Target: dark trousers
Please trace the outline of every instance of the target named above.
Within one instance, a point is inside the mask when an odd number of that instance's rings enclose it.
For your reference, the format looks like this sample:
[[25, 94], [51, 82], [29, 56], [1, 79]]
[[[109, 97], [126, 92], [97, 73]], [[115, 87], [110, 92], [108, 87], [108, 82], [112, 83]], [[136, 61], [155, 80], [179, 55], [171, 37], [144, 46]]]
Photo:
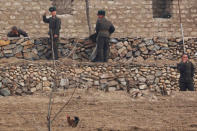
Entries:
[[[57, 60], [58, 60], [58, 43], [57, 43], [59, 39], [58, 38], [54, 38], [53, 41], [53, 49], [54, 53], [53, 51], [54, 55], [54, 59]], [[49, 48], [47, 52], [48, 52], [46, 57], [48, 58], [46, 59], [53, 59], [52, 48], [52, 40], [50, 37], [49, 42]]]
[[109, 38], [107, 37], [102, 37], [100, 35], [97, 39], [97, 54], [95, 60], [97, 62], [107, 62], [108, 61], [109, 49]]
[[190, 91], [194, 91], [194, 86], [193, 81], [187, 82], [180, 80], [179, 79], [179, 83], [180, 91], [186, 91], [188, 89]]

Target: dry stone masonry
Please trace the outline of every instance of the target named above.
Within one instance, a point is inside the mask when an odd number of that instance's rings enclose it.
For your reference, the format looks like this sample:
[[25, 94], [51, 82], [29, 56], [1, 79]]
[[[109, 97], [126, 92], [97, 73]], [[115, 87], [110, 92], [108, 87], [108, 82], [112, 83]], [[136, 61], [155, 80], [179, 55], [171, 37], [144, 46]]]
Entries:
[[[140, 91], [144, 91], [148, 89], [153, 91], [160, 92], [164, 89], [168, 92], [174, 90], [178, 90], [178, 79], [179, 75], [176, 69], [171, 65], [163, 65], [159, 66], [154, 64], [136, 64], [104, 63], [92, 63], [82, 62], [78, 63], [73, 61], [58, 61], [56, 69], [57, 69], [57, 74], [55, 77], [55, 71], [53, 70], [53, 66], [52, 62], [38, 63], [25, 63], [11, 64], [6, 66], [0, 67], [0, 92], [9, 93], [17, 95], [30, 94], [36, 91], [50, 91], [53, 86], [54, 88], [54, 83], [56, 80], [56, 86], [57, 90], [77, 87], [80, 88], [96, 88], [102, 90], [108, 89], [110, 91], [123, 90], [128, 91], [133, 90]], [[195, 82], [197, 82], [197, 75], [195, 75]]]
[[[111, 44], [111, 49], [109, 63], [96, 63], [88, 62], [93, 49], [96, 44], [86, 39], [61, 39], [59, 45], [59, 54], [63, 59], [57, 62], [57, 74], [56, 76], [53, 67], [52, 61], [46, 61], [40, 62], [35, 60], [42, 60], [46, 58], [48, 47], [48, 38], [45, 37], [33, 40], [23, 38], [16, 40], [10, 40], [8, 45], [0, 46], [1, 52], [1, 58], [18, 57], [16, 58], [30, 60], [29, 62], [25, 61], [20, 63], [11, 64], [0, 67], [0, 95], [16, 95], [31, 94], [37, 91], [50, 91], [54, 85], [55, 80], [57, 84], [56, 86], [58, 90], [77, 87], [82, 88], [96, 88], [102, 90], [107, 90], [111, 91], [122, 90], [128, 91], [132, 90], [137, 91], [141, 91], [152, 90], [160, 93], [165, 89], [166, 93], [174, 90], [179, 90], [178, 83], [179, 74], [176, 68], [176, 64], [181, 56], [183, 51], [183, 44], [181, 38], [172, 38], [168, 39], [159, 37], [155, 37], [151, 39], [139, 38], [129, 38], [111, 39], [110, 46]], [[196, 64], [196, 46], [197, 38], [185, 38], [187, 53], [190, 54], [192, 59]], [[157, 59], [164, 63], [158, 64]], [[195, 75], [195, 84], [197, 81], [197, 75]], [[148, 61], [153, 60], [152, 62], [146, 63], [143, 61]], [[173, 61], [173, 63], [168, 63], [168, 61]]]
[[[92, 29], [94, 29], [97, 17], [96, 14], [99, 9], [105, 9], [107, 12], [107, 18], [112, 21], [116, 28], [116, 32], [112, 36], [121, 38], [122, 37], [148, 37], [150, 38], [154, 36], [168, 37], [180, 37], [181, 35], [179, 18], [178, 9], [178, 0], [172, 0], [174, 1], [166, 0], [171, 2], [165, 7], [170, 7], [171, 17], [167, 19], [163, 18], [154, 18], [155, 12], [159, 10], [160, 6], [159, 7], [155, 6], [155, 2], [157, 6], [158, 0], [90, 0], [90, 17]], [[0, 0], [0, 13], [1, 17], [0, 26], [1, 35], [4, 37], [13, 25], [17, 26], [23, 29], [28, 32], [29, 36], [46, 36], [48, 31], [48, 25], [42, 22], [42, 14], [47, 11], [50, 6], [55, 3], [60, 10], [65, 8], [65, 14], [61, 11], [59, 16], [62, 20], [61, 37], [72, 38], [82, 38], [88, 36], [88, 29], [86, 17], [85, 1], [83, 0], [21, 0]], [[197, 15], [196, 17], [197, 10], [196, 8], [197, 4], [195, 0], [181, 0], [181, 7], [182, 19], [185, 37], [197, 37]]]
[[[145, 60], [149, 59], [156, 60], [178, 60], [181, 56], [183, 52], [183, 41], [179, 38], [170, 38], [168, 39], [159, 37], [155, 37], [151, 39], [139, 38], [129, 38], [111, 39], [110, 48], [110, 52], [109, 61], [129, 63], [133, 61], [140, 60]], [[46, 59], [46, 57], [50, 52], [48, 42], [48, 38], [42, 38], [31, 40], [22, 38], [17, 40], [11, 40], [10, 43], [11, 44], [0, 46], [1, 53], [0, 54], [0, 58], [16, 57], [20, 59], [35, 60]], [[86, 39], [66, 39], [62, 38], [59, 43], [59, 56], [64, 58], [68, 57], [78, 61], [88, 61], [96, 44]], [[187, 53], [191, 56], [192, 59], [197, 60], [197, 38], [185, 38], [185, 45]]]

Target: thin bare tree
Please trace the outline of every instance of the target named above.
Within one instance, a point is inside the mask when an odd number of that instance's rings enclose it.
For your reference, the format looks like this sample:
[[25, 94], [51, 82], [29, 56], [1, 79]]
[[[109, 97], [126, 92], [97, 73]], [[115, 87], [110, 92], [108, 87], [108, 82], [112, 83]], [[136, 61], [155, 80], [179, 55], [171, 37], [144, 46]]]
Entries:
[[[63, 110], [66, 106], [67, 105], [68, 105], [70, 101], [73, 97], [74, 94], [77, 87], [76, 86], [71, 96], [68, 100], [57, 113], [55, 113], [53, 118], [51, 118], [52, 104], [53, 104], [52, 99], [53, 101], [53, 92], [55, 87], [53, 87], [50, 93], [49, 100], [48, 109], [47, 122], [48, 120], [47, 128], [48, 126], [48, 131], [51, 131], [53, 121], [54, 121]], [[90, 36], [92, 32], [91, 27], [90, 19], [89, 10], [89, 0], [85, 0], [86, 4], [86, 11], [87, 21], [89, 29], [89, 34]], [[56, 63], [54, 59], [53, 44], [53, 36], [52, 38], [52, 51], [53, 55], [52, 53], [53, 57], [53, 68], [56, 73], [54, 74], [57, 75], [57, 71], [55, 67], [56, 67]], [[56, 80], [55, 78], [54, 86], [56, 86], [57, 85]], [[56, 79], [56, 76], [55, 77]]]

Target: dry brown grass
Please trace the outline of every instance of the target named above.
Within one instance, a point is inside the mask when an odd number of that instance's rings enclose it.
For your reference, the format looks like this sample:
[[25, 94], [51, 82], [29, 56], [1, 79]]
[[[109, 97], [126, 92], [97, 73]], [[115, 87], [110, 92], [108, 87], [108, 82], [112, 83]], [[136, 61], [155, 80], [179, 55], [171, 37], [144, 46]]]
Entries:
[[[132, 99], [127, 93], [122, 91], [112, 92], [107, 93], [100, 91], [91, 89], [87, 91], [88, 90], [77, 89], [77, 90], [71, 102], [64, 110], [53, 124], [53, 131], [102, 131], [111, 131], [109, 130], [118, 131], [116, 130], [125, 131], [193, 131], [197, 131], [197, 92], [173, 92], [171, 96], [156, 96], [157, 98], [154, 102], [148, 97], [141, 97], [137, 99]], [[34, 131], [38, 130], [43, 131], [47, 131], [47, 121], [46, 121], [48, 102], [48, 93], [39, 93], [32, 96], [19, 96], [1, 97], [0, 100], [0, 131]], [[57, 112], [60, 107], [68, 100], [73, 90], [74, 89], [69, 89], [64, 92], [60, 92], [55, 94], [53, 107], [52, 111], [52, 115]], [[73, 116], [77, 116], [81, 119], [77, 128], [73, 128], [69, 127], [66, 121], [66, 114]]]

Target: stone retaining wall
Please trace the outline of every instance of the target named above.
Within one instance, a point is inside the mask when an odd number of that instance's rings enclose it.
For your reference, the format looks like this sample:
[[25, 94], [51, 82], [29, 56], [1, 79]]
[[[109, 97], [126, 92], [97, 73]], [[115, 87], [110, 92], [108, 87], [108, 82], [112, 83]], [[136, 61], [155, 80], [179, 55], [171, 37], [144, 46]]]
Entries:
[[[143, 60], [149, 59], [156, 60], [162, 59], [173, 60], [178, 60], [181, 56], [183, 52], [183, 41], [179, 38], [174, 38], [168, 39], [157, 37], [152, 38], [154, 39], [136, 38], [132, 38], [112, 39], [110, 45], [110, 52], [109, 61], [120, 62], [126, 62], [126, 63], [134, 61], [138, 59]], [[18, 40], [11, 40], [10, 45], [0, 46], [1, 53], [0, 51], [0, 58], [16, 57], [24, 59], [33, 60], [45, 59], [50, 53], [48, 42], [48, 38], [43, 38], [32, 40], [26, 40], [22, 38]], [[88, 61], [95, 46], [95, 43], [84, 39], [65, 39], [61, 38], [59, 45], [59, 57], [68, 57], [78, 61]], [[185, 45], [187, 53], [190, 55], [192, 59], [196, 60], [197, 50], [196, 52], [197, 46], [197, 38], [185, 38]]]
[[[172, 90], [179, 90], [178, 83], [179, 73], [177, 72], [176, 65], [183, 51], [183, 45], [181, 39], [177, 38], [166, 39], [157, 37], [152, 39], [134, 38], [111, 39], [111, 50], [109, 63], [97, 63], [87, 62], [96, 43], [83, 39], [64, 39], [62, 38], [59, 44], [59, 56], [63, 57], [57, 63], [57, 74], [54, 78], [55, 72], [53, 66], [52, 61], [42, 61], [44, 62], [34, 61], [24, 62], [6, 65], [0, 67], [0, 92], [6, 89], [17, 95], [30, 94], [36, 91], [49, 90], [54, 86], [54, 80], [58, 81], [56, 87], [59, 89], [63, 89], [76, 87], [83, 88], [97, 88], [103, 90], [109, 89], [110, 91], [117, 90], [143, 90], [150, 89], [154, 91], [160, 92], [164, 89], [168, 92]], [[41, 38], [34, 40], [23, 39], [15, 40], [10, 40], [11, 44], [0, 47], [1, 51], [1, 58], [16, 57], [21, 59], [34, 60], [46, 59], [48, 44], [48, 38]], [[196, 65], [196, 46], [197, 38], [188, 38], [185, 39], [187, 51], [191, 56], [195, 65]], [[194, 81], [197, 82], [197, 75], [195, 75]], [[70, 59], [65, 59], [66, 56]]]
[[[145, 90], [149, 89], [153, 91], [161, 92], [164, 88], [166, 92], [173, 90], [179, 90], [178, 85], [178, 81], [179, 75], [177, 71], [174, 67], [170, 65], [166, 65], [158, 66], [154, 64], [150, 65], [144, 64], [125, 64], [115, 63], [117, 64], [109, 63], [78, 63], [70, 61], [58, 61], [56, 66], [57, 74], [54, 78], [55, 73], [52, 62], [34, 63], [17, 63], [0, 67], [0, 88], [9, 89], [12, 94], [21, 95], [27, 93], [32, 93], [36, 91], [49, 91], [54, 86], [54, 82], [56, 79], [56, 86], [58, 89], [62, 89], [73, 88], [77, 86], [79, 88], [95, 88], [103, 90], [108, 89], [109, 91], [122, 90], [128, 90], [132, 89], [139, 90]], [[195, 82], [197, 82], [197, 75], [195, 75]], [[197, 85], [194, 86], [197, 87]]]

